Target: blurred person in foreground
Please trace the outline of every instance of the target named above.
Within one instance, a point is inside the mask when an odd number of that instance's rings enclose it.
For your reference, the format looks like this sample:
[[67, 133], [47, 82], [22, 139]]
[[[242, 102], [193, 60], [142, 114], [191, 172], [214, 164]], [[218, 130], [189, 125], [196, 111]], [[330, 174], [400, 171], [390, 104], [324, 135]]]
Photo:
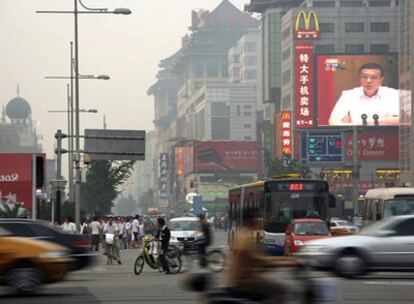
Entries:
[[196, 241], [198, 247], [200, 267], [202, 268], [206, 268], [207, 266], [207, 262], [206, 251], [208, 246], [211, 245], [212, 241], [212, 230], [210, 225], [207, 220], [205, 213], [202, 213], [198, 215], [199, 221], [199, 230], [202, 234], [202, 238], [201, 239]]
[[286, 292], [285, 287], [278, 283], [270, 281], [261, 275], [262, 270], [265, 269], [280, 267], [288, 267], [301, 266], [301, 262], [291, 257], [273, 256], [267, 256], [258, 248], [257, 235], [257, 231], [260, 226], [255, 210], [249, 209], [244, 212], [244, 217], [246, 226], [241, 229], [234, 240], [232, 254], [229, 261], [228, 276], [230, 287], [235, 289], [239, 292], [250, 296], [254, 296], [264, 300], [260, 303], [286, 303]]

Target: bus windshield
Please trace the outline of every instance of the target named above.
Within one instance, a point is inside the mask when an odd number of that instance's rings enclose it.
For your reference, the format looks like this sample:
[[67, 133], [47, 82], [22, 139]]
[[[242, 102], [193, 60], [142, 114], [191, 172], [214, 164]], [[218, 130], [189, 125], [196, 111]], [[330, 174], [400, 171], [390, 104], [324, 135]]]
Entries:
[[280, 233], [284, 233], [288, 224], [292, 219], [299, 218], [316, 218], [327, 219], [327, 212], [328, 198], [327, 194], [323, 194], [312, 192], [271, 192], [266, 202], [264, 218], [264, 228], [266, 232]]
[[414, 214], [414, 197], [409, 197], [411, 198], [399, 198], [387, 200], [385, 200], [384, 205], [384, 218], [388, 218], [392, 216], [403, 215]]

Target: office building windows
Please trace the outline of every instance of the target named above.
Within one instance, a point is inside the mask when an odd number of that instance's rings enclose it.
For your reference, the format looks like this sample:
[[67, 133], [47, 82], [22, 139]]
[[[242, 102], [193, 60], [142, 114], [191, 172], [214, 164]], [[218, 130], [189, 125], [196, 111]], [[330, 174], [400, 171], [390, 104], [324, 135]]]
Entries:
[[335, 1], [313, 1], [313, 7], [335, 7]]
[[345, 46], [345, 52], [348, 53], [364, 53], [364, 45], [362, 44], [349, 44]]
[[345, 32], [364, 32], [364, 23], [345, 23]]
[[372, 44], [370, 47], [370, 52], [373, 53], [383, 54], [384, 53], [389, 53], [390, 51], [390, 46], [387, 44]]
[[375, 22], [370, 24], [370, 31], [373, 32], [389, 32], [390, 30], [390, 24], [387, 22]]
[[335, 46], [332, 44], [327, 44], [325, 45], [315, 45], [315, 53], [320, 54], [327, 54], [334, 53], [335, 51]]
[[363, 5], [363, 1], [340, 1], [340, 6], [343, 7], [362, 7]]
[[369, 6], [374, 7], [384, 7], [389, 6], [387, 7], [391, 6], [391, 1], [389, 0], [380, 0], [382, 1], [376, 0], [370, 0], [372, 1], [368, 1]]
[[333, 33], [334, 31], [334, 23], [321, 23], [319, 25], [320, 27], [320, 31], [323, 33]]

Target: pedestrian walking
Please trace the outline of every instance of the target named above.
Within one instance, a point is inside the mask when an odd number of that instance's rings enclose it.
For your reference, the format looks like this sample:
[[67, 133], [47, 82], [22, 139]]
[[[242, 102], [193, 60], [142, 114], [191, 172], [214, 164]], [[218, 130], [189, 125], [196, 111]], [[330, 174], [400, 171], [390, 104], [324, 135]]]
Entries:
[[96, 215], [95, 217], [94, 215], [93, 220], [91, 223], [91, 228], [92, 244], [91, 248], [92, 250], [94, 246], [95, 247], [95, 251], [98, 251], [99, 249], [99, 243], [101, 231], [101, 225], [98, 221], [98, 219]]

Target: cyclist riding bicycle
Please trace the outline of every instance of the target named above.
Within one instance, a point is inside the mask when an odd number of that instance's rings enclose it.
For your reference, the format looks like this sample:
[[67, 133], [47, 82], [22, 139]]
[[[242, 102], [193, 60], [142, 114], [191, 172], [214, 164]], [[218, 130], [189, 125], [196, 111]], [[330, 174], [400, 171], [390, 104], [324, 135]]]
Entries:
[[199, 257], [200, 267], [202, 268], [206, 268], [207, 266], [207, 258], [206, 253], [207, 247], [211, 245], [212, 241], [212, 232], [210, 224], [208, 222], [204, 213], [198, 215], [199, 221], [199, 228], [198, 232], [202, 232], [202, 237], [195, 241], [198, 247]]

